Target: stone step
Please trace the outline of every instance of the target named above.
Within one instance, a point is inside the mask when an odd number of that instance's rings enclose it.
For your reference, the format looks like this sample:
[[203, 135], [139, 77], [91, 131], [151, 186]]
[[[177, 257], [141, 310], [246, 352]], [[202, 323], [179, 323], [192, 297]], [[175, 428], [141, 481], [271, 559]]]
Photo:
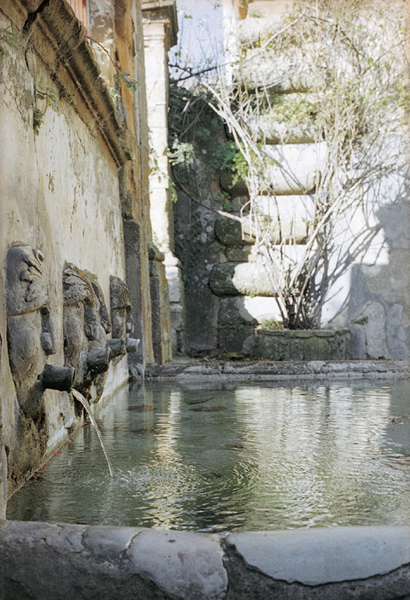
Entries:
[[310, 224], [312, 222], [314, 210], [314, 197], [307, 195], [287, 195], [285, 196], [259, 196], [252, 202], [252, 212], [243, 217], [245, 231], [252, 232], [258, 226], [269, 234], [271, 243], [276, 244], [282, 243], [305, 244], [308, 233]]
[[318, 175], [323, 168], [325, 164], [327, 153], [327, 147], [325, 141], [315, 144], [264, 145], [262, 150], [267, 158], [268, 162], [265, 168], [264, 181], [261, 181], [260, 188], [260, 192], [263, 193], [268, 190], [275, 195], [294, 195], [307, 194], [315, 188]]
[[281, 122], [275, 119], [275, 115], [264, 115], [259, 117], [250, 119], [247, 122], [248, 126], [254, 131], [258, 142], [262, 142], [266, 144], [308, 144], [315, 143], [316, 131], [312, 122], [307, 121], [294, 126], [286, 122]]
[[250, 296], [235, 296], [221, 299], [218, 325], [225, 326], [229, 324], [239, 325], [245, 323], [253, 326], [266, 324], [266, 322], [281, 322], [281, 316], [276, 297]]
[[214, 266], [211, 272], [209, 283], [212, 292], [218, 296], [262, 296], [273, 297], [277, 295], [277, 292], [272, 275], [272, 270], [266, 265], [259, 263], [236, 263], [226, 262]]
[[306, 246], [291, 245], [283, 249], [285, 255], [280, 260], [279, 249], [277, 249], [277, 260], [273, 249], [273, 260], [268, 260], [261, 251], [254, 248], [249, 257], [249, 261], [244, 263], [226, 262], [215, 265], [210, 273], [209, 285], [213, 293], [218, 296], [248, 296], [275, 297], [278, 292], [278, 283], [285, 272], [288, 264], [295, 264], [302, 256]]
[[279, 55], [275, 52], [259, 48], [255, 48], [248, 51], [245, 57], [234, 71], [233, 76], [234, 81], [243, 84], [250, 90], [258, 88], [267, 90], [272, 93], [281, 94], [308, 92], [314, 89], [321, 89], [325, 88], [325, 81], [318, 80], [317, 68], [309, 57], [309, 49], [294, 49], [291, 56]]
[[250, 212], [244, 213], [242, 217], [236, 216], [221, 218], [215, 222], [215, 236], [220, 242], [229, 247], [240, 247], [254, 244], [258, 235], [269, 236], [270, 243], [276, 245], [280, 243], [305, 244], [310, 224], [313, 218], [314, 206], [314, 198], [308, 195], [291, 195], [289, 196], [259, 196], [250, 204], [252, 208]]
[[[263, 12], [258, 10], [259, 7], [253, 3], [248, 8], [247, 18], [238, 22], [236, 32], [239, 44], [245, 48], [252, 48], [263, 47], [264, 44], [268, 43], [270, 38], [281, 30], [283, 26], [282, 15], [285, 11], [277, 11], [278, 0], [274, 2], [270, 3], [264, 2]], [[286, 13], [289, 7], [286, 6]]]

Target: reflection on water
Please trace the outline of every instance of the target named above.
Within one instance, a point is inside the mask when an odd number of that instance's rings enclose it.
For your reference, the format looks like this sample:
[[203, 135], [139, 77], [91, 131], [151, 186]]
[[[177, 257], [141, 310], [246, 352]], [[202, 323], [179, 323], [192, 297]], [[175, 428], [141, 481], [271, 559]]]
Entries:
[[226, 385], [216, 386], [154, 386], [119, 392], [99, 422], [106, 448], [114, 468], [114, 477], [110, 479], [97, 437], [91, 427], [84, 427], [50, 464], [38, 480], [31, 482], [11, 499], [7, 515], [9, 519], [106, 524], [220, 532], [224, 531], [261, 530], [342, 525], [410, 524], [410, 408], [409, 385], [403, 381], [377, 387], [367, 384], [333, 384], [328, 386]]

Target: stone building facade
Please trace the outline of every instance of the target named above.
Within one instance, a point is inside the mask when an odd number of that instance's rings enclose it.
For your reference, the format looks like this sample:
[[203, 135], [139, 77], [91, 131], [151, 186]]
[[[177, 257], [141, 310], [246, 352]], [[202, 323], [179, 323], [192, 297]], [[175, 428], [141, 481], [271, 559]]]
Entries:
[[[155, 246], [150, 214], [148, 104], [146, 96], [143, 18], [148, 28], [159, 7], [151, 6], [149, 15], [143, 14], [140, 1], [68, 0], [5, 0], [0, 6], [0, 87], [1, 148], [0, 153], [1, 202], [0, 207], [1, 250], [0, 359], [2, 391], [0, 407], [0, 517], [5, 515], [5, 499], [66, 440], [81, 421], [81, 411], [68, 390], [74, 385], [91, 403], [101, 401], [131, 376], [141, 377], [146, 363], [165, 362], [171, 358], [169, 297], [163, 253]], [[164, 45], [157, 50], [163, 55], [167, 51]]]
[[[228, 177], [216, 175], [210, 184], [208, 175], [201, 197], [181, 188], [176, 209], [176, 224], [178, 255], [182, 262], [186, 280], [187, 350], [193, 353], [253, 353], [258, 345], [255, 329], [270, 321], [281, 321], [276, 301], [277, 291], [255, 246], [249, 216], [249, 191], [245, 185], [231, 185]], [[321, 328], [348, 330], [351, 339], [351, 356], [358, 359], [385, 358], [407, 359], [410, 355], [410, 317], [408, 261], [410, 248], [408, 240], [409, 206], [408, 187], [405, 174], [398, 185], [392, 178], [385, 186], [370, 218], [347, 212], [344, 220], [356, 231], [367, 231], [373, 240], [363, 246], [330, 291], [322, 313]], [[268, 88], [284, 108], [309, 98], [311, 82], [298, 79], [303, 59], [308, 66], [309, 57], [307, 48], [303, 58], [295, 54], [286, 64], [268, 49], [270, 37], [290, 23], [280, 24], [293, 3], [287, 0], [225, 0], [219, 9], [224, 30], [227, 86], [238, 76], [246, 88]], [[261, 132], [258, 141], [272, 157], [271, 192], [262, 191], [257, 200], [260, 217], [281, 223], [271, 231], [280, 230], [293, 259], [302, 253], [306, 242], [306, 224], [311, 221], [315, 190], [327, 153], [326, 143], [315, 143], [308, 121], [284, 136], [286, 125], [274, 115], [264, 114], [253, 126]], [[408, 161], [404, 151], [398, 158], [404, 175]], [[207, 170], [206, 161], [197, 156], [198, 172]], [[221, 203], [221, 193], [228, 201], [230, 215]], [[228, 142], [223, 130], [218, 131], [221, 144]], [[241, 59], [240, 75], [237, 69], [239, 48]], [[400, 137], [407, 136], [404, 126]]]

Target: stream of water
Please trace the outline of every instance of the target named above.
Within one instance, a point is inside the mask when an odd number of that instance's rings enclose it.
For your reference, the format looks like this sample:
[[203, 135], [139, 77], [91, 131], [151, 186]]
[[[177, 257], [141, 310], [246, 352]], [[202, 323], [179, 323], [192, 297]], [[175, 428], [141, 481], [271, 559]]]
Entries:
[[115, 472], [110, 478], [99, 446], [98, 433], [89, 426], [82, 427], [73, 438], [32, 481], [11, 498], [7, 515], [9, 519], [151, 527], [210, 532], [277, 529], [351, 525], [410, 524], [410, 386], [406, 380], [375, 385], [370, 382], [308, 385], [199, 384], [195, 386], [166, 384], [120, 390], [108, 404], [93, 413]]
[[113, 469], [106, 450], [104, 444], [100, 430], [94, 417], [92, 413], [91, 408], [88, 402], [82, 394], [76, 390], [72, 388], [71, 392], [76, 399], [80, 402], [86, 411], [88, 415], [96, 433], [102, 449], [108, 466], [110, 477], [113, 477]]

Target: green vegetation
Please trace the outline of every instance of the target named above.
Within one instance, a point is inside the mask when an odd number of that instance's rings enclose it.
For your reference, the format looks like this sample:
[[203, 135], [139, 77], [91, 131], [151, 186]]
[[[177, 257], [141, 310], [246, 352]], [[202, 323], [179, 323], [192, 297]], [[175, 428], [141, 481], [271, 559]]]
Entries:
[[284, 326], [282, 322], [277, 320], [273, 318], [268, 318], [270, 319], [265, 319], [259, 326], [263, 329], [273, 330], [284, 329]]
[[106, 55], [113, 66], [115, 70], [114, 79], [116, 84], [116, 88], [120, 89], [122, 86], [123, 83], [127, 89], [131, 89], [135, 92], [137, 89], [138, 83], [129, 73], [122, 70], [120, 63], [112, 58], [110, 53], [105, 46], [87, 34], [86, 36], [90, 43], [96, 44]]
[[[246, 177], [248, 166], [236, 143], [227, 137], [223, 120], [212, 110], [205, 99], [191, 90], [178, 85], [177, 81], [171, 80], [170, 87], [169, 116], [169, 148], [168, 153], [174, 179], [177, 185], [192, 197], [200, 202], [209, 191], [209, 178], [216, 179], [221, 173], [229, 173], [232, 177], [232, 184]], [[214, 200], [228, 213], [231, 209], [230, 197], [220, 189], [212, 194]], [[198, 168], [198, 161], [202, 165]]]
[[56, 99], [54, 90], [49, 87], [44, 88], [42, 87], [38, 87], [35, 92], [35, 96], [36, 100], [40, 100], [44, 105], [44, 109], [42, 109], [35, 107], [33, 111], [33, 128], [35, 135], [39, 135], [40, 128], [43, 123], [46, 112], [49, 106], [56, 103]]
[[10, 31], [10, 27], [5, 28], [0, 28], [0, 60], [4, 59], [5, 57], [9, 56], [9, 49], [15, 45], [15, 37], [14, 33]]

